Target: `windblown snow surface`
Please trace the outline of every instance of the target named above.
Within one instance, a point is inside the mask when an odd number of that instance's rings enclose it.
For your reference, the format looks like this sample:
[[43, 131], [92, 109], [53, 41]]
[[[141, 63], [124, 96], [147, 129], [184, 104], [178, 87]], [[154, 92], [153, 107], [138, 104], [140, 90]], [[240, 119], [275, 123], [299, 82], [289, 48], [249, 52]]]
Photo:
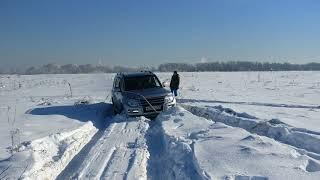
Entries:
[[[217, 73], [180, 73], [181, 83], [177, 106], [162, 113], [154, 120], [143, 117], [128, 117], [123, 114], [113, 116], [110, 95], [114, 74], [64, 75], [42, 75], [24, 76], [2, 75], [0, 79], [0, 179], [151, 179], [228, 179], [232, 180], [301, 179], [320, 179], [320, 123], [319, 119], [320, 81], [320, 72], [219, 72]], [[167, 85], [172, 73], [158, 73], [159, 79]]]

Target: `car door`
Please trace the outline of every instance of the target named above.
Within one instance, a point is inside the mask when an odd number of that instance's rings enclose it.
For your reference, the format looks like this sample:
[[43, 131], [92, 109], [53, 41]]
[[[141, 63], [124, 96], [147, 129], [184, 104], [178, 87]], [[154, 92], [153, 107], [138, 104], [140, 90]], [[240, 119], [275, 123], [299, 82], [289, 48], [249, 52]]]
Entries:
[[118, 77], [117, 76], [114, 82], [113, 93], [113, 100], [117, 108], [122, 107], [120, 106], [121, 104], [121, 97], [120, 82], [120, 78]]

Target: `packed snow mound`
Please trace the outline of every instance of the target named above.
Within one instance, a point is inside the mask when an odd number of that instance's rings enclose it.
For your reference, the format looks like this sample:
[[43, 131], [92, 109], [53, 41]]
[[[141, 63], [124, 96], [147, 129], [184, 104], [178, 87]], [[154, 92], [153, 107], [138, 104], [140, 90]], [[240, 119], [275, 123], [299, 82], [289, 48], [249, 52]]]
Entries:
[[167, 120], [166, 114], [161, 114], [163, 115], [158, 116], [155, 122], [151, 122], [151, 127], [148, 131], [147, 137], [148, 143], [148, 149], [150, 154], [150, 158], [148, 162], [148, 179], [152, 179], [161, 180], [161, 179], [174, 180], [203, 179], [203, 174], [198, 171], [197, 165], [193, 159], [194, 154], [190, 145], [190, 141], [185, 141], [182, 139], [178, 142], [176, 137], [166, 133], [166, 129], [162, 126], [163, 122]]
[[251, 116], [242, 117], [237, 114], [239, 113], [231, 113], [226, 112], [220, 108], [210, 107], [200, 107], [188, 105], [181, 105], [194, 114], [217, 122], [221, 122], [234, 127], [239, 127], [244, 129], [252, 133], [255, 133], [259, 135], [266, 136], [298, 148], [304, 149], [311, 152], [315, 153], [320, 154], [320, 137], [319, 132], [316, 132], [300, 128], [295, 128], [288, 125], [284, 123], [277, 119], [272, 119], [268, 121], [255, 118], [247, 118]]
[[[75, 130], [53, 134], [43, 138], [34, 140], [30, 142], [25, 142], [20, 145], [18, 152], [13, 155], [8, 162], [11, 168], [9, 170], [7, 178], [12, 179], [54, 179], [66, 166], [71, 160], [82, 148], [92, 137], [98, 130], [93, 126], [92, 122], [88, 122], [83, 125]], [[15, 171], [16, 167], [18, 170], [22, 165], [24, 169], [23, 173], [11, 172], [9, 171]]]
[[[95, 126], [101, 125], [97, 122], [100, 117], [100, 109], [105, 110], [110, 97], [108, 94], [112, 87], [112, 82], [113, 74], [108, 75], [104, 74], [76, 75], [51, 75], [45, 74], [43, 75], [0, 75], [0, 119], [3, 121], [0, 121], [0, 161], [8, 158], [12, 155], [7, 150], [8, 146], [14, 146], [26, 141], [32, 141], [47, 136], [51, 134], [73, 130], [81, 126], [84, 122], [93, 121]], [[11, 143], [10, 133], [18, 129], [20, 134], [15, 134], [19, 141]], [[42, 110], [41, 116], [33, 116], [36, 114], [28, 113], [32, 111]], [[107, 101], [98, 108], [96, 104]], [[46, 115], [45, 110], [51, 110]], [[71, 89], [68, 85], [71, 84]]]
[[[176, 172], [174, 179], [256, 179], [316, 179], [320, 176], [320, 171], [318, 170], [319, 160], [318, 160], [299, 152], [295, 148], [266, 137], [253, 134], [241, 128], [235, 127], [231, 127], [223, 123], [210, 120], [194, 115], [188, 111], [180, 107], [176, 107], [167, 112], [160, 115], [157, 119], [161, 121], [167, 156], [172, 160], [170, 168]], [[250, 126], [250, 123], [242, 125]]]

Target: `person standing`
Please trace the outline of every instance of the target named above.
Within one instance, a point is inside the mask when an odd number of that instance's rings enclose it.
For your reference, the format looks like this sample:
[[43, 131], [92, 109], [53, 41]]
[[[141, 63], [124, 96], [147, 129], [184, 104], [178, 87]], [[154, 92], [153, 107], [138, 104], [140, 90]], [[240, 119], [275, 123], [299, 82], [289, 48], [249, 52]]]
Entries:
[[178, 73], [176, 72], [178, 71], [174, 71], [174, 72], [171, 78], [170, 85], [171, 92], [176, 96], [177, 96], [177, 91], [179, 88], [180, 78]]

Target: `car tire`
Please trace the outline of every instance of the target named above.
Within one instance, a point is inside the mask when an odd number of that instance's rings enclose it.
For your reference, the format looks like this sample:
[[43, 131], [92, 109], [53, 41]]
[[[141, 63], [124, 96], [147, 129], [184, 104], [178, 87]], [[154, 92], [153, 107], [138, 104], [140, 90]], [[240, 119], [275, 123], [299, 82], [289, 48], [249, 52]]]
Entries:
[[115, 104], [112, 98], [112, 109], [113, 115], [119, 114], [119, 113]]

